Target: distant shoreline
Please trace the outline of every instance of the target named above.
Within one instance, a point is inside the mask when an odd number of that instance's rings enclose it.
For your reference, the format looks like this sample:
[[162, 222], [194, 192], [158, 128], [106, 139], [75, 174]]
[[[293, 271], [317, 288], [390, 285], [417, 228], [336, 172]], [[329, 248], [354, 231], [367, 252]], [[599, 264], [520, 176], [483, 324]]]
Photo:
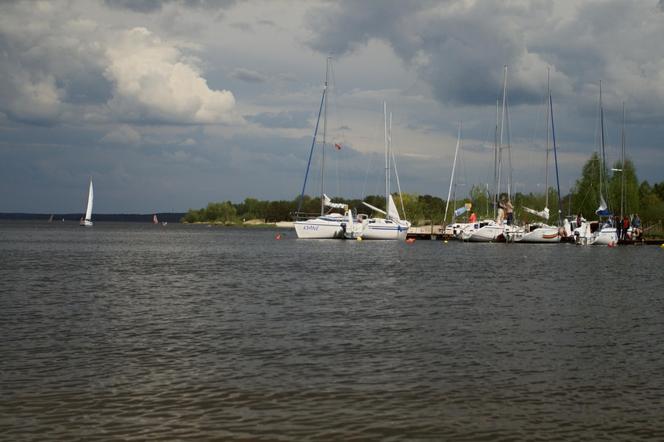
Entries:
[[[30, 213], [16, 212], [14, 213], [0, 213], [0, 220], [23, 220], [48, 221], [52, 215], [54, 221], [79, 221], [83, 213]], [[136, 223], [151, 222], [155, 213], [143, 214], [95, 214], [93, 216], [93, 221], [138, 222]], [[179, 223], [186, 213], [184, 212], [155, 212], [160, 222]]]

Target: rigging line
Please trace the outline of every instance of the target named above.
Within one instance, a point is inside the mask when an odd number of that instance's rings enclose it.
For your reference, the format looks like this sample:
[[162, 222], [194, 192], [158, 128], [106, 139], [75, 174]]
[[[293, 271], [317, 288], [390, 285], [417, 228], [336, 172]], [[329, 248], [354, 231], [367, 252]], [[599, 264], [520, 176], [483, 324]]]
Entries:
[[396, 158], [393, 151], [391, 151], [392, 161], [396, 179], [397, 183], [397, 187], [401, 204], [402, 210], [403, 216], [404, 214], [404, 219], [408, 219], [407, 218], [403, 201], [399, 178], [397, 169]]
[[300, 212], [304, 196], [305, 188], [310, 168], [312, 156], [316, 141], [323, 104], [325, 97], [327, 89], [324, 87], [319, 108], [319, 111], [314, 133], [306, 170], [304, 180], [300, 197], [298, 204], [298, 208], [297, 212]]

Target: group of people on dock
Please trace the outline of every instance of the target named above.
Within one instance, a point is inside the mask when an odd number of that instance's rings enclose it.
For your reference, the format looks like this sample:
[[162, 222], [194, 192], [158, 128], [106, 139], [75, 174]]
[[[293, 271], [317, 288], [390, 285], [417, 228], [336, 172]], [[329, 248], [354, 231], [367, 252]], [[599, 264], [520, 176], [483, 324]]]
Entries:
[[[613, 224], [616, 229], [616, 233], [619, 240], [634, 239], [641, 237], [641, 222], [638, 214], [634, 214], [631, 220], [626, 214], [621, 220], [620, 216], [615, 216], [612, 221]], [[628, 230], [632, 227], [631, 238], [628, 238]]]

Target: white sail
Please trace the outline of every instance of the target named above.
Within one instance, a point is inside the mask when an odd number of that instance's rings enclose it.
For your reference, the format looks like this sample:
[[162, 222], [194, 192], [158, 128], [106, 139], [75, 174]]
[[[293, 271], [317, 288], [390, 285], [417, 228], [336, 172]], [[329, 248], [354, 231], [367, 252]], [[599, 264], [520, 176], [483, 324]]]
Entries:
[[390, 193], [388, 200], [388, 206], [387, 215], [388, 219], [394, 220], [395, 221], [399, 221], [401, 220], [395, 203], [391, 194]]
[[527, 212], [537, 216], [546, 220], [548, 220], [550, 215], [550, 213], [548, 207], [546, 207], [541, 211], [537, 211], [524, 206], [523, 209]]
[[91, 219], [92, 217], [92, 212], [94, 195], [93, 188], [92, 180], [90, 177], [88, 197], [85, 215], [81, 220], [80, 225], [83, 226], [92, 226], [93, 224]]
[[323, 194], [323, 203], [325, 207], [327, 207], [337, 209], [342, 209], [346, 210], [348, 209], [348, 205], [347, 204], [339, 203], [335, 203], [331, 202], [331, 199], [325, 194]]

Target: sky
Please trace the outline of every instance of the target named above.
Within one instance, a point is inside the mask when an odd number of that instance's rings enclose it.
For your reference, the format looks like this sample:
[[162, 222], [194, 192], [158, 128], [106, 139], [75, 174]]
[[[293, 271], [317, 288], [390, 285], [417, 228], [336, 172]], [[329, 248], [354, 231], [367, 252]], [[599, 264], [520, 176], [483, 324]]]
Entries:
[[[384, 193], [384, 101], [392, 117], [391, 142], [402, 192], [447, 196], [459, 125], [463, 131], [455, 182], [456, 196], [463, 197], [473, 185], [492, 183], [497, 100], [502, 97], [504, 69], [507, 65], [508, 127], [503, 138], [511, 144], [513, 190], [535, 193], [554, 183], [554, 165], [545, 166], [547, 71], [553, 100], [561, 192], [567, 192], [579, 176], [584, 162], [597, 150], [599, 85], [601, 80], [605, 118], [607, 159], [612, 163], [620, 158], [620, 135], [624, 102], [626, 150], [641, 180], [664, 182], [664, 0], [513, 1], [505, 0], [264, 1], [206, 0], [69, 1], [0, 2], [0, 212], [70, 213], [84, 211], [89, 177], [94, 180], [96, 213], [148, 213], [199, 208], [214, 200], [240, 202], [246, 198], [293, 200], [301, 192], [326, 74], [326, 58], [331, 57], [326, 118], [322, 118], [305, 193], [318, 195], [323, 181], [325, 194], [354, 198]], [[324, 173], [321, 181], [323, 125], [326, 139]]]

